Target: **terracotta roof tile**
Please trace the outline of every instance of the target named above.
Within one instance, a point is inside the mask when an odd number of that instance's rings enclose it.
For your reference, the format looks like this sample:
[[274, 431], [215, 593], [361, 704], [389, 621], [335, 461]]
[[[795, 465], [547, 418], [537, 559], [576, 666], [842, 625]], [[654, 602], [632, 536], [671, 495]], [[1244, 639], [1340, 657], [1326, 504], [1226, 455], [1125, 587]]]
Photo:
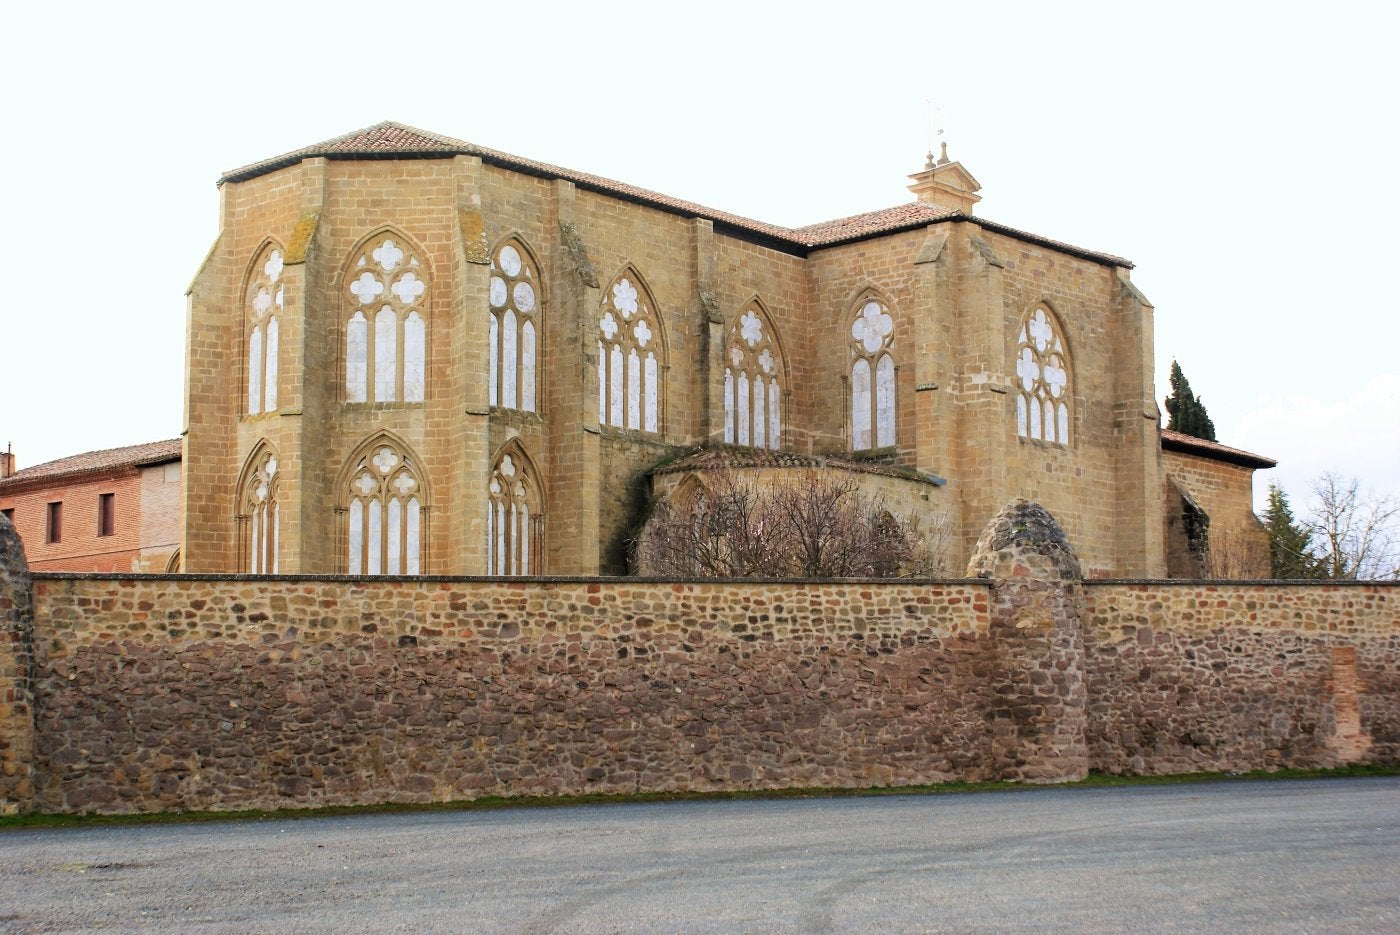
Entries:
[[1260, 455], [1164, 428], [1160, 430], [1162, 449], [1199, 455], [1254, 468], [1271, 468], [1277, 466], [1277, 461]]
[[473, 155], [488, 163], [547, 178], [566, 179], [587, 190], [608, 194], [687, 216], [701, 218], [773, 241], [777, 245], [798, 252], [858, 240], [884, 233], [915, 228], [939, 221], [973, 221], [988, 229], [1099, 262], [1131, 268], [1132, 264], [1123, 258], [1077, 247], [918, 201], [794, 229], [771, 224], [694, 203], [618, 181], [533, 160], [389, 121], [226, 172], [218, 184], [246, 181], [295, 164], [307, 158], [445, 158], [457, 155]]
[[896, 229], [919, 227], [936, 221], [965, 216], [955, 209], [941, 207], [921, 202], [911, 202], [843, 218], [818, 223], [795, 229], [793, 233], [808, 245], [827, 245]]
[[25, 468], [0, 481], [0, 489], [17, 486], [36, 480], [51, 481], [69, 477], [165, 463], [181, 459], [182, 453], [182, 439], [176, 438], [131, 446], [83, 453]]

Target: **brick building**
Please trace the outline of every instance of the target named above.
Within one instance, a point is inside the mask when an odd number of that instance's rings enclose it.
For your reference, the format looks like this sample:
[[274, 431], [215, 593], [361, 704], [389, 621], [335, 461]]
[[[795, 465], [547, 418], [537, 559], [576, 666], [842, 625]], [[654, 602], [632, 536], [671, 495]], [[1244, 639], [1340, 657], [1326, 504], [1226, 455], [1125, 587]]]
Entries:
[[[1132, 285], [1128, 260], [1055, 241], [974, 216], [980, 183], [946, 154], [912, 176], [910, 203], [796, 229], [766, 224], [627, 185], [387, 122], [228, 173], [221, 180], [221, 233], [189, 291], [184, 561], [190, 571], [500, 574], [613, 574], [627, 571], [626, 547], [649, 495], [653, 468], [700, 446], [733, 445], [866, 465], [908, 510], [942, 517], [955, 532], [947, 567], [961, 571], [977, 536], [1001, 506], [1016, 496], [1038, 500], [1062, 522], [1090, 576], [1166, 575], [1173, 550], [1196, 560], [1204, 546], [1182, 538], [1210, 520], [1182, 512], [1248, 514], [1248, 467], [1222, 447], [1179, 445], [1164, 459], [1153, 379], [1153, 305]], [[1257, 551], [1263, 533], [1241, 519], [1237, 536]]]
[[9, 518], [22, 538], [30, 567], [37, 571], [112, 572], [160, 572], [180, 570], [178, 548], [181, 532], [181, 439], [83, 453], [16, 471], [12, 452], [0, 453], [0, 512]]

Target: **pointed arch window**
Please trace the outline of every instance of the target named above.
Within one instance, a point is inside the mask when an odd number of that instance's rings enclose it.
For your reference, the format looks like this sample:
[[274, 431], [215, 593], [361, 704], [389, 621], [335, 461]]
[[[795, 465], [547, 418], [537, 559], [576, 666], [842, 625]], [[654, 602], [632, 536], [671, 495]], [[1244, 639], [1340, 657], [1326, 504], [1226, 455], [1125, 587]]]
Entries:
[[661, 375], [665, 365], [663, 336], [654, 301], [634, 271], [628, 270], [613, 281], [606, 293], [599, 321], [598, 353], [599, 401], [599, 424], [655, 433], [660, 431], [661, 395]]
[[422, 402], [425, 394], [426, 360], [426, 315], [428, 292], [427, 273], [421, 260], [399, 237], [379, 235], [359, 252], [349, 271], [345, 288], [351, 311], [345, 327], [345, 389], [347, 402]]
[[777, 450], [781, 443], [783, 392], [783, 363], [771, 323], [760, 305], [756, 302], [749, 305], [735, 320], [731, 326], [726, 344], [724, 387], [725, 417], [725, 442]]
[[280, 248], [269, 246], [263, 250], [254, 266], [246, 294], [247, 326], [247, 413], [251, 415], [275, 411], [278, 405], [278, 377], [280, 320], [285, 298], [285, 288], [283, 283], [284, 257]]
[[539, 482], [522, 451], [512, 446], [503, 452], [497, 460], [488, 483], [488, 575], [525, 575], [541, 573], [539, 557], [542, 553], [543, 518]]
[[417, 464], [394, 444], [381, 440], [356, 461], [350, 473], [346, 492], [348, 521], [347, 573], [353, 575], [416, 575], [422, 573], [426, 500]]
[[1068, 446], [1070, 441], [1072, 382], [1071, 370], [1061, 329], [1053, 313], [1042, 306], [1036, 308], [1026, 317], [1019, 332], [1015, 367], [1017, 379], [1016, 412], [1018, 436]]
[[895, 444], [895, 365], [892, 353], [894, 328], [894, 319], [886, 305], [877, 298], [868, 297], [857, 304], [850, 328], [851, 449], [856, 451], [887, 447]]
[[490, 312], [488, 317], [489, 341], [489, 405], [531, 412], [536, 411], [537, 375], [537, 347], [539, 335], [540, 282], [537, 265], [523, 242], [513, 239], [501, 245], [492, 256], [489, 292]]
[[255, 452], [245, 468], [241, 494], [240, 512], [238, 517], [241, 543], [240, 551], [247, 572], [253, 574], [277, 574], [280, 524], [278, 494], [280, 475], [278, 458], [272, 450], [264, 447]]

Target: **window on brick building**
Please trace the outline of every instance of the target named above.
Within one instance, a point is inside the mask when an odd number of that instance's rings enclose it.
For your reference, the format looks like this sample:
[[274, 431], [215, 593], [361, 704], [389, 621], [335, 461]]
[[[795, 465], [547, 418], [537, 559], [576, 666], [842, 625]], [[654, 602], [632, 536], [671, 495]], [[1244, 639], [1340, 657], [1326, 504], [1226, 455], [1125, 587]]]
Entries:
[[895, 366], [893, 354], [894, 319], [885, 303], [877, 297], [868, 295], [857, 302], [850, 327], [850, 429], [851, 449], [857, 451], [888, 447], [895, 444]]
[[417, 460], [397, 442], [382, 435], [353, 460], [345, 492], [346, 537], [347, 549], [346, 572], [353, 575], [419, 575], [426, 565], [424, 553], [427, 499]]
[[1017, 433], [1021, 437], [1063, 445], [1070, 444], [1070, 434], [1072, 386], [1071, 369], [1062, 330], [1053, 312], [1043, 305], [1035, 307], [1026, 317], [1019, 332], [1015, 365]]
[[252, 414], [275, 411], [278, 405], [278, 378], [280, 318], [284, 305], [285, 292], [282, 280], [284, 261], [282, 250], [274, 246], [266, 246], [261, 252], [253, 267], [246, 293], [247, 327], [247, 413]]
[[510, 443], [497, 457], [488, 486], [488, 575], [524, 575], [541, 573], [539, 558], [542, 552], [543, 515], [539, 482], [530, 460], [518, 443]]
[[771, 322], [761, 304], [755, 301], [744, 309], [731, 326], [726, 344], [724, 386], [725, 422], [724, 438], [727, 443], [774, 449], [781, 446], [783, 391], [783, 361]]
[[345, 389], [347, 402], [423, 402], [425, 395], [426, 367], [426, 320], [428, 301], [427, 272], [421, 260], [401, 236], [380, 233], [355, 252], [345, 288], [351, 312], [345, 326]]
[[537, 265], [527, 247], [519, 240], [511, 239], [500, 246], [492, 255], [489, 294], [489, 405], [532, 412], [536, 410], [537, 379], [536, 361], [540, 311], [540, 284]]
[[636, 272], [630, 267], [617, 277], [605, 291], [599, 322], [598, 349], [599, 425], [656, 433], [660, 431], [662, 404], [662, 377], [665, 367], [664, 337], [654, 300]]
[[62, 502], [48, 502], [46, 512], [45, 542], [50, 544], [62, 542]]
[[273, 450], [264, 444], [260, 446], [249, 459], [244, 470], [239, 516], [240, 553], [244, 556], [245, 570], [252, 574], [277, 574], [280, 531], [278, 492], [280, 475], [278, 458]]
[[97, 534], [100, 538], [115, 535], [115, 493], [103, 493], [98, 496], [97, 527]]

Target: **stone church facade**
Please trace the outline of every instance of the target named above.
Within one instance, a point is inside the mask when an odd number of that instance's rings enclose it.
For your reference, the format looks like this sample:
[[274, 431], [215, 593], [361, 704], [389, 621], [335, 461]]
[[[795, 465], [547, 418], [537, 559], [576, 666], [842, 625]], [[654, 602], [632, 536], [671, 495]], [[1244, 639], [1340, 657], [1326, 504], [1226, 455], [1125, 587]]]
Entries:
[[[1129, 261], [1023, 232], [975, 216], [978, 181], [946, 155], [912, 177], [910, 203], [795, 230], [758, 222], [626, 185], [388, 122], [231, 172], [221, 178], [221, 233], [189, 290], [183, 560], [186, 572], [498, 575], [625, 574], [628, 544], [651, 492], [677, 483], [663, 467], [706, 445], [754, 467], [831, 463], [874, 477], [893, 502], [946, 522], [953, 532], [946, 567], [960, 572], [987, 521], [1017, 496], [1039, 501], [1062, 523], [1089, 576], [1185, 575], [1183, 509], [1229, 517], [1231, 544], [1247, 543], [1256, 575], [1261, 534], [1249, 511], [1249, 475], [1267, 459], [1183, 441], [1165, 458], [1153, 383], [1153, 306], [1131, 283]], [[1186, 489], [1210, 478], [1209, 497]]]

